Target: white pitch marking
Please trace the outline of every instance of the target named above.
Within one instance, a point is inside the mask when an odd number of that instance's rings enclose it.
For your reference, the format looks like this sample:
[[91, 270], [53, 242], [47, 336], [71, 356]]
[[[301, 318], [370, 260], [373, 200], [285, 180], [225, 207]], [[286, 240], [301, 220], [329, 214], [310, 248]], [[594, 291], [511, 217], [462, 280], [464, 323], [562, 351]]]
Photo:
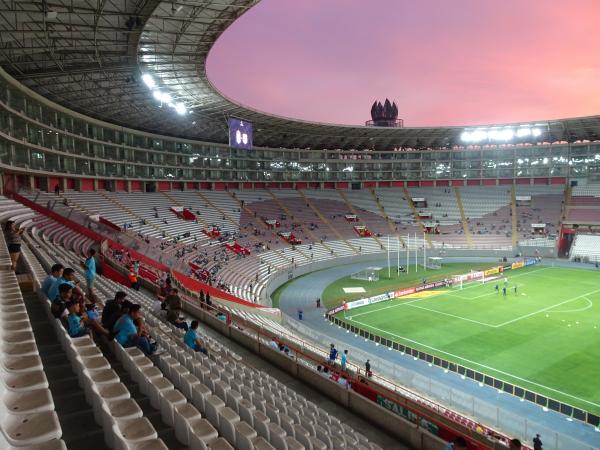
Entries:
[[586, 403], [600, 408], [600, 404], [595, 403], [550, 387], [544, 385], [512, 374], [468, 359], [439, 349], [403, 336], [398, 335], [378, 328], [373, 326], [356, 321], [356, 323], [393, 336], [435, 351], [463, 361], [465, 361], [471, 364], [488, 369], [527, 383], [552, 391]]

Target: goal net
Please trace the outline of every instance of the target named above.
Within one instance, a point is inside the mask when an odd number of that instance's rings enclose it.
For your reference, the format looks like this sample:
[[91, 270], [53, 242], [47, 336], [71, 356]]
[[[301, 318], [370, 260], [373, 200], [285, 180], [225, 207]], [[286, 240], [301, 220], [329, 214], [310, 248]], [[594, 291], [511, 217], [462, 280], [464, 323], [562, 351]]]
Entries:
[[429, 257], [427, 258], [426, 267], [429, 269], [441, 269], [442, 265], [443, 258], [441, 257]]
[[379, 267], [368, 267], [352, 274], [351, 275], [351, 279], [367, 281], [371, 282], [375, 281], [379, 281], [379, 271], [382, 269]]
[[483, 284], [486, 282], [486, 278], [484, 272], [480, 271], [471, 271], [470, 273], [454, 276], [452, 279], [452, 284], [453, 288], [462, 289], [470, 285], [477, 284]]

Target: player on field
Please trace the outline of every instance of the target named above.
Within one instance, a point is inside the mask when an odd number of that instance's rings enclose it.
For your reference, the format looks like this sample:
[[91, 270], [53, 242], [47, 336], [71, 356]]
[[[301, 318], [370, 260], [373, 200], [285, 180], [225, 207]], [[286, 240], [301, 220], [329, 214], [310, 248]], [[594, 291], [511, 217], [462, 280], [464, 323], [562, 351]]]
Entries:
[[517, 295], [517, 285], [515, 284], [513, 288], [514, 290], [514, 294]]
[[502, 289], [502, 293], [505, 298], [507, 294], [507, 289], [505, 285]]
[[504, 279], [504, 286], [506, 287], [508, 284], [508, 279], [506, 276]]
[[495, 285], [495, 290], [498, 295], [499, 293], [499, 286], [497, 282]]

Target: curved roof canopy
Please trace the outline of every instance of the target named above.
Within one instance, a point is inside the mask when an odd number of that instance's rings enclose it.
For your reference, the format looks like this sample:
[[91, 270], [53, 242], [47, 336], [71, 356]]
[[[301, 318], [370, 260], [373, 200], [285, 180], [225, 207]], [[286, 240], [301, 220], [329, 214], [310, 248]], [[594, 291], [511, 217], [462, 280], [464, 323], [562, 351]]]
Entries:
[[[206, 59], [213, 44], [229, 25], [260, 0], [20, 0], [0, 3], [0, 64], [14, 77], [28, 87], [55, 102], [84, 114], [122, 126], [168, 135], [224, 143], [228, 139], [227, 118], [233, 116], [253, 122], [255, 130], [254, 143], [260, 146], [293, 148], [372, 149], [447, 147], [461, 144], [462, 127], [384, 128], [313, 123], [275, 116], [240, 105], [218, 92], [208, 79], [205, 68]], [[542, 122], [544, 132], [540, 139], [551, 142], [597, 140], [600, 135], [600, 116]], [[170, 95], [172, 103], [183, 103], [188, 111], [184, 116], [157, 100], [142, 78], [142, 74], [150, 74], [155, 84], [154, 89]]]

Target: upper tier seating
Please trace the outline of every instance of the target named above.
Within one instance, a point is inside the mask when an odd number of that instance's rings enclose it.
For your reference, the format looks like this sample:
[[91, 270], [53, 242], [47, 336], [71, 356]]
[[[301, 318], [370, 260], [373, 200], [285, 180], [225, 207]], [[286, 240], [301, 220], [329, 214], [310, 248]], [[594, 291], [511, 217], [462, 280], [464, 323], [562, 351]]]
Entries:
[[[192, 276], [191, 263], [209, 273], [212, 284], [247, 300], [268, 303], [263, 290], [270, 276], [291, 265], [299, 266], [330, 259], [385, 251], [389, 235], [392, 252], [398, 247], [396, 233], [404, 240], [399, 246], [404, 246], [408, 234], [422, 246], [423, 235], [410, 207], [404, 189], [378, 189], [372, 190], [344, 191], [344, 197], [336, 190], [314, 190], [232, 191], [169, 192], [159, 193], [66, 192], [57, 197], [53, 194], [39, 194], [38, 203], [45, 206], [56, 201], [55, 210], [68, 214], [70, 207], [85, 214], [99, 214], [120, 226], [131, 223], [131, 231], [147, 240], [155, 258]], [[509, 249], [512, 245], [511, 186], [469, 186], [459, 188], [465, 215], [474, 248]], [[462, 226], [458, 203], [454, 188], [408, 188], [411, 198], [424, 197], [428, 203], [427, 208], [418, 208], [431, 214], [432, 220], [439, 223], [439, 234], [428, 235], [432, 245], [437, 248], [467, 247], [469, 243]], [[556, 235], [560, 219], [563, 186], [516, 186], [516, 195], [532, 195], [531, 207], [517, 207], [517, 240], [527, 245], [542, 245], [541, 241], [527, 243], [530, 238], [539, 239], [539, 235], [532, 235], [531, 223], [546, 223], [546, 237]], [[173, 206], [186, 206], [198, 217], [197, 222], [180, 219], [169, 210]], [[235, 242], [251, 251], [250, 256], [237, 256], [223, 245]], [[292, 232], [303, 244], [293, 247], [278, 236], [277, 232]], [[357, 224], [365, 225], [375, 236], [360, 239], [353, 227]], [[211, 240], [201, 230], [215, 226], [221, 230], [222, 237]], [[272, 219], [280, 222], [280, 228], [269, 229], [263, 219]], [[359, 222], [348, 222], [344, 217], [355, 210]], [[382, 214], [382, 210], [390, 217], [392, 227]], [[542, 246], [552, 247], [551, 240], [546, 240]], [[62, 206], [63, 197], [67, 199], [69, 207]], [[27, 193], [32, 199], [38, 193]]]

